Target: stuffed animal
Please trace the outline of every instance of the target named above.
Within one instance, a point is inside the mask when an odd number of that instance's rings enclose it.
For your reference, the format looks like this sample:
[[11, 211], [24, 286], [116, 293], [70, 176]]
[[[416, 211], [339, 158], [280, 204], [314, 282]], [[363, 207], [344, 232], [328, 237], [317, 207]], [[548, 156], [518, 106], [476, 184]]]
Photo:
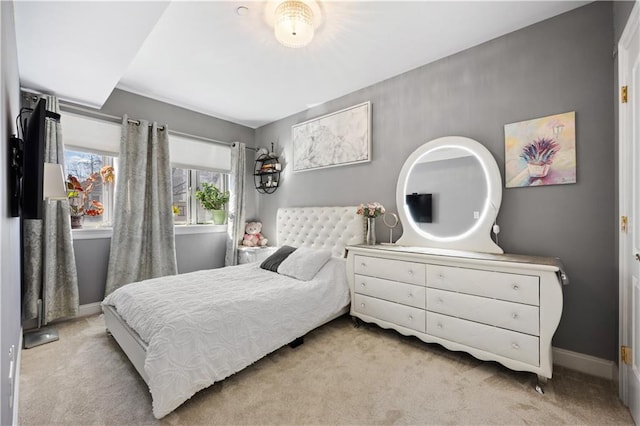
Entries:
[[245, 228], [245, 233], [243, 238], [242, 245], [250, 247], [258, 246], [259, 247], [267, 245], [268, 240], [260, 233], [262, 226], [261, 222], [247, 222]]

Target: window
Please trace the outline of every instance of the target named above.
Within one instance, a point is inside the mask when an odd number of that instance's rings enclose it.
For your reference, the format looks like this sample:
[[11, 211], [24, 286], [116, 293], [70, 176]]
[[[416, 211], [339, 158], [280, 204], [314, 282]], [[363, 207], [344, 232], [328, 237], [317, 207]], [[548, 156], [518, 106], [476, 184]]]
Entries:
[[[223, 191], [228, 189], [228, 173], [230, 169], [230, 147], [225, 144], [211, 143], [207, 140], [199, 140], [198, 137], [169, 133], [169, 148], [172, 165], [172, 201], [174, 209], [174, 224], [184, 224], [212, 223], [211, 213], [203, 209], [195, 197], [196, 190], [202, 182], [210, 182]], [[110, 165], [117, 169], [117, 157], [120, 145], [121, 125], [71, 113], [63, 112], [61, 120], [64, 131], [65, 142], [69, 149], [65, 150], [66, 173], [74, 175], [82, 184], [92, 173], [99, 172], [102, 167]], [[83, 227], [112, 226], [115, 185], [102, 185], [102, 179], [98, 178], [85, 204], [95, 200], [103, 204], [104, 210], [100, 216], [85, 215]], [[120, 177], [116, 174], [116, 180]]]
[[65, 149], [64, 156], [66, 171], [67, 176], [71, 175], [77, 179], [86, 193], [84, 197], [80, 196], [70, 200], [73, 209], [82, 206], [86, 212], [87, 210], [99, 211], [91, 206], [95, 206], [94, 201], [100, 203], [104, 209], [101, 214], [95, 215], [85, 214], [83, 218], [83, 227], [98, 227], [111, 225], [114, 199], [115, 183], [107, 184], [103, 183], [103, 179], [100, 174], [101, 169], [105, 166], [117, 166], [117, 158], [115, 157], [94, 152], [74, 149]]
[[175, 213], [174, 220], [174, 224], [197, 224], [210, 223], [212, 220], [211, 213], [203, 208], [195, 197], [195, 193], [202, 182], [212, 183], [223, 191], [227, 190], [228, 182], [228, 175], [220, 172], [205, 170], [178, 168], [172, 168], [173, 205]]

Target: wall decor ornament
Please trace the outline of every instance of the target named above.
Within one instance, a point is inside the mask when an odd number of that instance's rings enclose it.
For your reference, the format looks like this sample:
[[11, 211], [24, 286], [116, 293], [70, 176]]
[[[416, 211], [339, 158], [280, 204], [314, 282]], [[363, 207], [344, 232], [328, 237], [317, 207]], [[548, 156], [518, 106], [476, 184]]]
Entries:
[[293, 172], [311, 170], [346, 165], [371, 161], [371, 103], [367, 102], [297, 124], [292, 127], [293, 161]]
[[574, 111], [505, 125], [505, 180], [507, 188], [518, 187], [564, 184], [576, 183], [576, 150], [575, 127], [575, 111]]

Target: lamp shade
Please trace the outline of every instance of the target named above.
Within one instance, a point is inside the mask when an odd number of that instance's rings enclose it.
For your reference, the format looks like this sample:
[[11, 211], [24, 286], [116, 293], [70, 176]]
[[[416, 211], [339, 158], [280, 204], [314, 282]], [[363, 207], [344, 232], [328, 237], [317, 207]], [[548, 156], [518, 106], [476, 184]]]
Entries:
[[274, 27], [276, 39], [282, 44], [287, 47], [296, 48], [302, 47], [310, 43], [314, 36], [314, 14], [311, 8], [305, 2], [298, 0], [292, 0], [288, 1], [284, 1], [278, 5], [275, 11]]
[[44, 163], [43, 186], [43, 199], [67, 199], [67, 192], [62, 165], [53, 163]]

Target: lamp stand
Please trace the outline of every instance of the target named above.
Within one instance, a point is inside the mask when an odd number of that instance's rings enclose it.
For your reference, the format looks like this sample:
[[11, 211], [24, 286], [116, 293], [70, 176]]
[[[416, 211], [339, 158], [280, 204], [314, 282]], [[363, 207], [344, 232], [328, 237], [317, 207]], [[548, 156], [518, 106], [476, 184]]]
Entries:
[[38, 306], [38, 328], [24, 333], [23, 347], [27, 349], [44, 344], [59, 340], [59, 335], [57, 330], [51, 327], [43, 327], [44, 311], [43, 299], [39, 299], [37, 302]]
[[59, 340], [59, 336], [57, 330], [50, 327], [44, 327], [36, 330], [25, 333], [24, 338], [24, 348], [27, 349], [44, 344]]
[[[37, 329], [28, 331], [24, 333], [23, 346], [26, 349], [59, 340], [59, 335], [57, 330], [51, 327], [46, 327], [47, 324], [45, 312], [46, 286], [48, 279], [47, 269], [43, 261], [43, 274], [41, 294], [42, 292], [42, 298], [37, 300], [37, 309], [38, 313], [37, 322], [38, 322]], [[43, 243], [43, 259], [46, 259], [46, 243]], [[50, 201], [48, 198], [45, 204], [45, 209], [50, 209]]]

